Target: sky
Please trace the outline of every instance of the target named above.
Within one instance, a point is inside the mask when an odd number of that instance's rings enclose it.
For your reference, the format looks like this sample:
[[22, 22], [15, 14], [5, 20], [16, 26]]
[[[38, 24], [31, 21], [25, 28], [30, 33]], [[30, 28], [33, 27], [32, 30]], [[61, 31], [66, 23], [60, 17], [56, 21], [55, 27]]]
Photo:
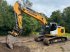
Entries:
[[[70, 0], [30, 0], [33, 4], [32, 9], [40, 13], [44, 13], [46, 16], [50, 17], [50, 15], [51, 15], [53, 11], [60, 10], [62, 12], [64, 8], [68, 7], [69, 5], [70, 7]], [[7, 4], [15, 5], [13, 4], [17, 1], [15, 0], [5, 0], [9, 3]]]

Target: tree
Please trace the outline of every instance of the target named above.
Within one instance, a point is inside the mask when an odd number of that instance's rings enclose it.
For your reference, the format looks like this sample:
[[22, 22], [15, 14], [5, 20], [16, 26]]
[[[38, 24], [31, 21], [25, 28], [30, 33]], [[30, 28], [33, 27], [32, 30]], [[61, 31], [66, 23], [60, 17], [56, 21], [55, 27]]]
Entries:
[[51, 22], [55, 22], [59, 24], [61, 24], [62, 15], [61, 14], [59, 10], [52, 12], [51, 19], [50, 20]]
[[24, 34], [31, 34], [29, 33], [35, 32], [39, 30], [40, 30], [41, 25], [40, 24], [36, 19], [24, 13], [23, 16], [23, 28]]
[[0, 28], [1, 34], [3, 30], [3, 32], [6, 31], [13, 29], [14, 25], [15, 25], [15, 21], [14, 14], [12, 6], [9, 6], [6, 1], [2, 0], [1, 4], [0, 5]]
[[64, 9], [63, 12], [62, 17], [63, 15], [64, 25], [66, 29], [66, 32], [69, 32], [70, 34], [70, 7], [68, 7]]

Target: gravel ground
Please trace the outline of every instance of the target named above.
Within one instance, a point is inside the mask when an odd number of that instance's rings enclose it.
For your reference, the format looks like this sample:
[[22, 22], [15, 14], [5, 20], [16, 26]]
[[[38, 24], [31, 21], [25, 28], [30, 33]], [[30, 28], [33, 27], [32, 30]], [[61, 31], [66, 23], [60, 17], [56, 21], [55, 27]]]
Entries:
[[[31, 52], [70, 52], [70, 41], [69, 41], [62, 43], [58, 43], [52, 44], [49, 46], [43, 45], [43, 43], [41, 42], [35, 42], [33, 38], [31, 37], [18, 37], [18, 39], [17, 43], [13, 44], [16, 46], [19, 46], [17, 45], [21, 46], [20, 51], [23, 46], [27, 47], [26, 50], [28, 50], [28, 47], [29, 48]], [[0, 41], [1, 43], [5, 43], [5, 37], [0, 37]], [[13, 49], [16, 50], [15, 48]], [[0, 49], [2, 49], [1, 47]], [[14, 51], [16, 52], [18, 51]], [[18, 49], [19, 51], [19, 48]], [[24, 49], [24, 48], [23, 47], [23, 49]], [[24, 52], [24, 51], [23, 50], [23, 52]], [[30, 51], [28, 51], [28, 52], [29, 52]]]

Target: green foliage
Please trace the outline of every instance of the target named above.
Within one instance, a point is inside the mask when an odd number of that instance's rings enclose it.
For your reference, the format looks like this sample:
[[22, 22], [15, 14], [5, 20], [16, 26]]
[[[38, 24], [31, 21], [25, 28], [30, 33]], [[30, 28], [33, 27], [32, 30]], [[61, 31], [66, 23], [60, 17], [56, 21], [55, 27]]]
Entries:
[[70, 7], [66, 7], [68, 8], [65, 8], [62, 14], [63, 15], [64, 25], [66, 28], [66, 32], [70, 32]]
[[49, 19], [53, 22], [57, 22], [56, 23], [60, 24], [62, 17], [62, 16], [59, 10], [52, 12], [51, 19]]
[[1, 2], [0, 7], [0, 31], [4, 31], [2, 32], [7, 31], [13, 28], [15, 23], [14, 13], [12, 9], [12, 6], [8, 6], [6, 1], [1, 0], [3, 1]]
[[24, 33], [23, 31], [24, 35], [27, 34], [29, 34], [36, 31], [39, 31], [41, 26], [39, 22], [37, 20], [30, 16], [26, 14], [23, 14], [23, 29]]

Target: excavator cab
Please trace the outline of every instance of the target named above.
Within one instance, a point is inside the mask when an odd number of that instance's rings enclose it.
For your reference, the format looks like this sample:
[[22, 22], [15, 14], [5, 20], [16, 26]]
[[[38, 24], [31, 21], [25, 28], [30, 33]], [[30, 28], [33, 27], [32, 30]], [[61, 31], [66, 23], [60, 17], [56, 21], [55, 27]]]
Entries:
[[[48, 34], [50, 34], [50, 31], [53, 31], [57, 29], [57, 24], [53, 22], [51, 22], [48, 26], [46, 26], [45, 30], [46, 29], [46, 32], [48, 31]], [[47, 34], [47, 33], [46, 33]]]
[[55, 31], [57, 28], [57, 24], [52, 22], [53, 23], [49, 23], [49, 24], [44, 26], [43, 24], [42, 29], [42, 31], [41, 29], [42, 34], [50, 34], [51, 31]]
[[55, 23], [50, 23], [50, 31], [53, 31], [57, 29], [57, 24]]
[[57, 25], [57, 23], [53, 22], [51, 22], [47, 27], [46, 25], [44, 32], [45, 30], [45, 34], [50, 34], [52, 36], [63, 36], [65, 33], [65, 28], [61, 26]]
[[[55, 36], [55, 35], [58, 36], [62, 34], [65, 34], [65, 29], [61, 27], [63, 26], [59, 26], [56, 24], [58, 23], [52, 22], [47, 25], [42, 25], [41, 32], [40, 34], [45, 35], [45, 34], [49, 34]], [[61, 29], [61, 31], [58, 30]], [[60, 34], [59, 35], [59, 33], [60, 33]]]
[[57, 25], [57, 23], [50, 23], [50, 35], [55, 36], [63, 36], [65, 33], [65, 28], [61, 26]]

